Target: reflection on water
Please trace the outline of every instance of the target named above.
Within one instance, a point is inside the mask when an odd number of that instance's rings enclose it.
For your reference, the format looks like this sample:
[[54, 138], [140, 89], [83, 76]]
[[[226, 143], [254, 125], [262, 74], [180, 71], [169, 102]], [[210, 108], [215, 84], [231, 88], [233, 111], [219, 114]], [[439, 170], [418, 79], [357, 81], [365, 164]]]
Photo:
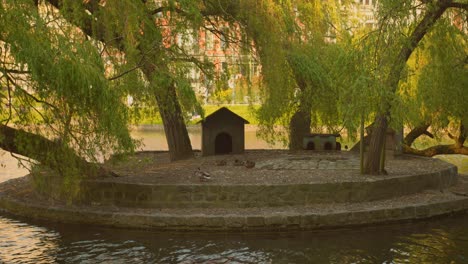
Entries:
[[26, 223], [0, 215], [0, 262], [11, 263], [184, 263], [350, 263], [468, 263], [468, 215], [430, 222], [328, 231], [279, 233], [224, 234], [182, 233], [161, 233], [149, 231], [114, 229], [74, 225], [39, 223]]
[[59, 247], [58, 242], [60, 237], [58, 233], [50, 229], [27, 224], [23, 222], [1, 217], [0, 215], [0, 262], [3, 261], [6, 263], [51, 263], [55, 258], [56, 253]]
[[395, 248], [393, 249], [397, 255], [395, 261], [400, 263], [406, 261], [410, 263], [465, 263], [468, 261], [467, 248], [468, 250], [467, 233], [463, 234], [451, 233], [446, 230], [438, 228], [439, 229], [433, 229], [430, 234], [416, 234], [406, 237], [402, 237], [401, 241], [395, 244]]

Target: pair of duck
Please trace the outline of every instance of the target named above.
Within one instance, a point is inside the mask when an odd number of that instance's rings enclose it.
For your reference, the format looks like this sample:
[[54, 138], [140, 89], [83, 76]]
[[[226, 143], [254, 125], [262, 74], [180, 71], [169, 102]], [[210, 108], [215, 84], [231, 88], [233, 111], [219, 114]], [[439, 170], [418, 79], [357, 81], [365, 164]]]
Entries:
[[[235, 159], [233, 163], [234, 166], [244, 166], [249, 169], [255, 167], [255, 162], [253, 161], [247, 160], [243, 161], [236, 159]], [[219, 166], [223, 166], [227, 165], [227, 161], [225, 160], [218, 160], [217, 162], [216, 160], [216, 165]]]

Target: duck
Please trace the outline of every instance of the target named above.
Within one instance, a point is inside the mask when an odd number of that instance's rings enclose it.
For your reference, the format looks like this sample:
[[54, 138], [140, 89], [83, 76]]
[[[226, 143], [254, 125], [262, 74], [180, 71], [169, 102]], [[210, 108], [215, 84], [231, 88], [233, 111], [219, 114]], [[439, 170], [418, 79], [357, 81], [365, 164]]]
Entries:
[[234, 160], [234, 164], [232, 165], [237, 166], [243, 166], [244, 164], [244, 162], [240, 160], [236, 159]]
[[245, 167], [250, 169], [251, 168], [255, 167], [255, 163], [254, 161], [246, 160], [244, 163]]
[[210, 174], [208, 172], [202, 171], [201, 170], [199, 166], [197, 169], [197, 171], [195, 171], [195, 176], [199, 178], [201, 182], [210, 181], [212, 179]]

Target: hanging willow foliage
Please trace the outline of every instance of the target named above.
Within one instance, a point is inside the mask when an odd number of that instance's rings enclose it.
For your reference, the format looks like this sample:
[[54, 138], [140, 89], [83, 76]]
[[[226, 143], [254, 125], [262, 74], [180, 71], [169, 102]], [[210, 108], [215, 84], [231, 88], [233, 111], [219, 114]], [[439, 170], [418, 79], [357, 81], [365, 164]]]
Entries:
[[[354, 50], [356, 44], [351, 41], [345, 25], [346, 16], [340, 15], [341, 7], [350, 3], [335, 1], [267, 1], [269, 5], [260, 5], [260, 10], [266, 6], [271, 6], [264, 18], [258, 10], [255, 19], [265, 21], [253, 24], [246, 23], [246, 28], [254, 38], [262, 65], [262, 74], [264, 78], [264, 89], [262, 105], [258, 112], [258, 118], [260, 122], [260, 135], [271, 142], [282, 139], [286, 142], [290, 131], [282, 130], [280, 134], [275, 128], [278, 124], [288, 128], [292, 117], [299, 109], [311, 113], [311, 128], [320, 132], [324, 127], [331, 132], [337, 132], [345, 127], [353, 131], [359, 123], [360, 117], [368, 108], [367, 99], [374, 93], [365, 93], [369, 88], [370, 72], [366, 72], [367, 67], [359, 68], [363, 64], [359, 59], [365, 51]], [[270, 21], [268, 16], [276, 18]], [[264, 33], [255, 34], [256, 30]], [[296, 137], [301, 135], [292, 135]]]
[[134, 149], [135, 143], [131, 138], [127, 127], [128, 113], [121, 99], [123, 95], [119, 89], [115, 89], [105, 76], [105, 69], [101, 55], [95, 43], [90, 41], [73, 27], [66, 23], [60, 15], [44, 6], [36, 7], [32, 1], [20, 0], [11, 0], [0, 3], [1, 52], [0, 81], [2, 87], [1, 92], [0, 125], [3, 132], [0, 136], [1, 145], [10, 151], [18, 152], [56, 170], [65, 178], [66, 190], [76, 194], [80, 178], [96, 174], [96, 167], [92, 164], [113, 153], [128, 152]]
[[468, 55], [468, 38], [466, 34], [451, 22], [448, 18], [444, 18], [436, 24], [432, 31], [423, 39], [423, 43], [415, 52], [411, 58], [407, 66], [407, 73], [400, 88], [400, 92], [405, 101], [404, 110], [411, 115], [400, 113], [400, 115], [406, 116], [405, 122], [413, 126], [424, 123], [431, 124], [432, 132], [442, 132], [449, 127], [453, 125], [457, 126], [460, 122], [464, 123], [468, 122], [468, 110], [466, 106], [468, 99], [467, 95], [468, 79], [468, 67], [466, 63], [466, 59]]

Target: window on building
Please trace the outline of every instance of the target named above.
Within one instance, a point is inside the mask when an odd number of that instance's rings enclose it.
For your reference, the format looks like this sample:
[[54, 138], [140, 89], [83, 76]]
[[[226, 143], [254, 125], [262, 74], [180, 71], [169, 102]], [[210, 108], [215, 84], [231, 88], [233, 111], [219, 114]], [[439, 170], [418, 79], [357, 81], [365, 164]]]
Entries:
[[192, 32], [192, 38], [193, 42], [192, 44], [192, 48], [195, 53], [198, 53], [199, 51], [199, 37], [198, 30], [197, 32], [196, 30]]
[[207, 50], [212, 50], [214, 47], [214, 36], [212, 32], [208, 30], [206, 30], [205, 33], [205, 45]]
[[183, 47], [186, 51], [198, 53], [199, 48], [198, 45], [198, 36], [197, 31], [191, 30], [193, 29], [188, 29], [184, 34], [182, 39]]

